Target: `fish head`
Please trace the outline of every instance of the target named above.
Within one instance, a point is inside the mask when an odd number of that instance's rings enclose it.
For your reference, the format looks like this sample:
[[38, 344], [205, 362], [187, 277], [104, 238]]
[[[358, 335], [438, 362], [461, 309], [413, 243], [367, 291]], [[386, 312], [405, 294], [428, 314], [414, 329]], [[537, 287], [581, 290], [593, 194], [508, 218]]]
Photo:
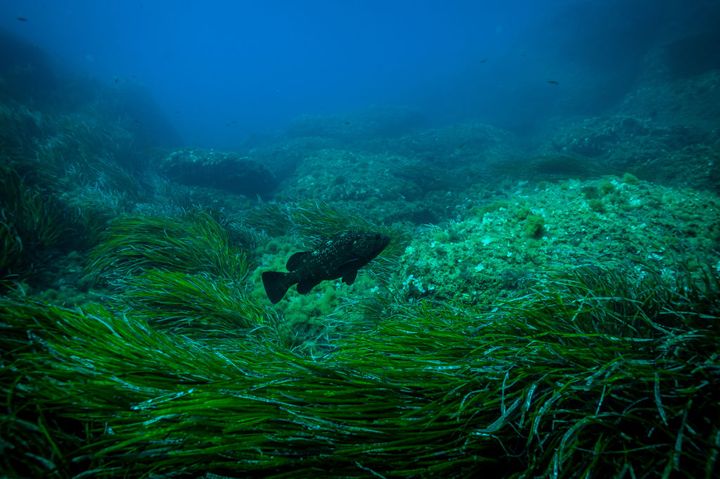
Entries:
[[365, 233], [361, 242], [363, 249], [364, 256], [371, 259], [378, 255], [387, 247], [390, 242], [390, 237], [379, 233]]

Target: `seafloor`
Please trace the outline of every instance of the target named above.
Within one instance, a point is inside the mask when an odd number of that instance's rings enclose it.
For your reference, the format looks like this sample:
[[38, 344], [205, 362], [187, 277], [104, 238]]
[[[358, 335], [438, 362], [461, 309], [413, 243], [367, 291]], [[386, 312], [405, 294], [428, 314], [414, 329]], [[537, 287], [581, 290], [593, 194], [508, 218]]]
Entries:
[[[118, 90], [95, 85], [50, 85], [47, 98], [24, 94], [22, 71], [5, 74], [0, 104], [0, 474], [7, 477], [612, 477], [717, 477], [720, 442], [720, 72], [713, 70], [686, 77], [660, 75], [640, 85], [617, 107], [600, 117], [558, 119], [530, 138], [475, 122], [432, 127], [412, 111], [387, 108], [338, 117], [300, 119], [280, 137], [256, 139], [233, 153], [157, 146], [147, 136], [147, 127], [118, 106]], [[359, 229], [382, 232], [392, 238], [390, 246], [349, 285], [326, 280], [305, 296], [292, 289], [278, 305], [269, 304], [259, 276], [265, 270], [283, 271], [287, 257], [336, 232]]]

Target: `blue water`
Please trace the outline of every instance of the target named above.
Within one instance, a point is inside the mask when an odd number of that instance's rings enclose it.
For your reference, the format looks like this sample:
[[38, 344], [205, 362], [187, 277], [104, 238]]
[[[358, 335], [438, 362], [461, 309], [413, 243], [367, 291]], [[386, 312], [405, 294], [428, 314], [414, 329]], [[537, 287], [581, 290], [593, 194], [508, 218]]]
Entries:
[[490, 1], [438, 0], [297, 1], [5, 0], [0, 3], [0, 28], [40, 47], [67, 71], [97, 79], [118, 89], [140, 89], [150, 96], [186, 145], [232, 149], [248, 137], [281, 131], [300, 115], [342, 114], [377, 106], [402, 106], [419, 112], [433, 124], [472, 119], [519, 131], [537, 129], [555, 116], [599, 114], [633, 88], [648, 50], [692, 31], [713, 28], [720, 2], [696, 0], [521, 0]]

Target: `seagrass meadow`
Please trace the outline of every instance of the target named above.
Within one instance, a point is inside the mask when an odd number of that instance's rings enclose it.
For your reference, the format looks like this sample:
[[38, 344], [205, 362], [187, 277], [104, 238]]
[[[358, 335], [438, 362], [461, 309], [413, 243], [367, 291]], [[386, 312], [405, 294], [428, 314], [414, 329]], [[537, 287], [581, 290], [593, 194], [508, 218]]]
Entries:
[[[89, 478], [534, 478], [715, 479], [720, 471], [720, 69], [679, 71], [685, 56], [662, 50], [648, 51], [643, 75], [612, 105], [582, 118], [582, 109], [554, 117], [532, 132], [522, 121], [515, 130], [472, 118], [443, 123], [407, 108], [381, 107], [345, 114], [300, 117], [280, 133], [241, 141], [230, 151], [182, 146], [148, 101], [120, 78], [109, 85], [81, 79], [39, 82], [45, 61], [28, 53], [7, 68], [8, 54], [0, 57], [0, 478], [84, 479]], [[294, 253], [317, 250], [341, 233], [361, 231], [391, 242], [350, 281], [324, 280], [303, 295], [294, 285], [273, 305], [263, 285], [263, 272], [284, 272]], [[539, 84], [559, 97], [576, 74]], [[495, 68], [490, 55], [481, 68]]]
[[[716, 477], [720, 450], [720, 199], [711, 191], [642, 180], [631, 174], [516, 182], [506, 178], [496, 189], [478, 182], [463, 190], [464, 200], [448, 194], [432, 215], [446, 215], [434, 224], [425, 224], [427, 197], [406, 198], [404, 210], [392, 199], [347, 200], [347, 182], [303, 176], [284, 180], [309, 185], [322, 180], [340, 188], [322, 201], [306, 201], [303, 194], [261, 201], [207, 187], [172, 183], [147, 166], [139, 171], [121, 164], [103, 170], [108, 157], [85, 154], [75, 166], [35, 175], [38, 158], [22, 152], [46, 138], [40, 134], [28, 147], [3, 152], [0, 235], [0, 392], [0, 469], [5, 477], [490, 477]], [[270, 304], [259, 277], [264, 270], [282, 271], [290, 254], [312, 248], [326, 237], [347, 230], [375, 231], [391, 237], [391, 243], [350, 285], [325, 280], [305, 296], [292, 289], [278, 305]], [[74, 142], [90, 141], [69, 131]]]
[[[206, 212], [173, 218], [122, 216], [112, 221], [86, 259], [86, 274], [96, 286], [74, 304], [66, 305], [11, 284], [0, 302], [2, 358], [2, 470], [10, 477], [237, 477], [251, 475], [274, 477], [468, 477], [483, 474], [492, 477], [715, 477], [720, 437], [719, 339], [720, 281], [711, 269], [678, 269], [672, 277], [649, 269], [640, 277], [628, 270], [582, 266], [512, 294], [467, 304], [455, 299], [404, 299], [392, 280], [378, 281], [372, 294], [356, 300], [349, 293], [331, 313], [317, 312], [314, 328], [300, 326], [297, 310], [286, 316], [253, 296], [249, 256], [232, 246], [227, 231]], [[339, 301], [332, 285], [313, 301]], [[328, 229], [338, 220], [338, 212], [328, 212]]]

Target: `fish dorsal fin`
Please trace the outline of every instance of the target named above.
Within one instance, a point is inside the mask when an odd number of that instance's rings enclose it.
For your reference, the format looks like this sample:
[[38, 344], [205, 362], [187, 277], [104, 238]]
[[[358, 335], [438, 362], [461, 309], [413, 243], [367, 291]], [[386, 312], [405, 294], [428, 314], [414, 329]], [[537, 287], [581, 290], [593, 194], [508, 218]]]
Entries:
[[305, 260], [307, 256], [313, 254], [310, 252], [297, 252], [290, 256], [287, 262], [286, 267], [288, 271], [293, 271], [299, 268]]
[[347, 272], [342, 276], [342, 280], [345, 284], [349, 285], [353, 284], [357, 277], [358, 269], [354, 269]]

